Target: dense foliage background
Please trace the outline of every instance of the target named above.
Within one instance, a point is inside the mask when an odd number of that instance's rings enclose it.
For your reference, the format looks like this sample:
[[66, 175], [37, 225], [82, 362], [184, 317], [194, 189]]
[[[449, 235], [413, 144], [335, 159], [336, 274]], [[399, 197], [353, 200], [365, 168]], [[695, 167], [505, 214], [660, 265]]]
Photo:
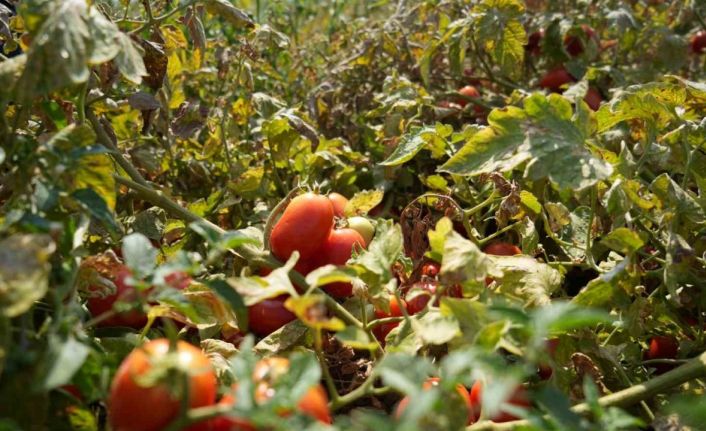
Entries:
[[[0, 5], [0, 335], [0, 430], [105, 429], [109, 390], [115, 370], [128, 353], [147, 339], [179, 338], [201, 347], [211, 360], [223, 395], [237, 381], [238, 404], [189, 410], [185, 403], [172, 429], [227, 413], [249, 418], [259, 428], [369, 430], [462, 429], [467, 419], [455, 386], [484, 382], [483, 415], [472, 429], [602, 430], [703, 428], [704, 414], [706, 271], [706, 4], [699, 0], [533, 0], [361, 1], [327, 0], [22, 0]], [[269, 252], [269, 234], [290, 198], [308, 188], [347, 196], [346, 216], [365, 215], [375, 226], [375, 238], [344, 265], [320, 267], [307, 275], [293, 271], [296, 255], [285, 266]], [[250, 333], [247, 309], [284, 294], [296, 319], [264, 338]], [[259, 357], [290, 356], [291, 369], [268, 402], [253, 402], [252, 370]], [[292, 412], [303, 392], [322, 380], [335, 421], [329, 426], [296, 411], [284, 420], [277, 414]], [[89, 300], [115, 290], [124, 263], [134, 294], [96, 314]], [[492, 424], [490, 420], [521, 384], [532, 407], [510, 406], [511, 414], [530, 421]], [[419, 313], [390, 314], [391, 297], [411, 301], [418, 292], [434, 295]], [[354, 295], [335, 299], [318, 288], [332, 282], [351, 282]], [[518, 245], [523, 255], [497, 256], [486, 247], [499, 241]], [[158, 363], [153, 378], [180, 381], [171, 363]], [[131, 311], [145, 318], [135, 327], [115, 318]], [[386, 336], [375, 338], [375, 327], [401, 322]], [[441, 376], [439, 387], [422, 389], [428, 376]], [[404, 395], [414, 407], [392, 413]], [[173, 281], [173, 273], [186, 277], [186, 286]]]

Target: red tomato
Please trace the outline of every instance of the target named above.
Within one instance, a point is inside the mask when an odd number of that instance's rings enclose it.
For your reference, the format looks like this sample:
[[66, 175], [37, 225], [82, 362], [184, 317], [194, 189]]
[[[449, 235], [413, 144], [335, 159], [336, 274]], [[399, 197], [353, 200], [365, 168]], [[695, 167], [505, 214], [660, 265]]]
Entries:
[[[672, 336], [655, 336], [650, 339], [650, 345], [648, 350], [644, 352], [643, 357], [645, 360], [656, 359], [673, 359], [677, 357], [679, 346], [678, 340]], [[655, 369], [655, 374], [660, 375], [673, 369], [674, 365], [664, 363], [666, 364], [653, 364], [648, 366]]]
[[[459, 90], [459, 94], [466, 96], [470, 98], [480, 98], [481, 96], [479, 90], [475, 87], [471, 85], [468, 85], [463, 87]], [[474, 105], [473, 109], [476, 114], [481, 114], [485, 112], [485, 108], [479, 105]], [[465, 99], [459, 98], [457, 102], [462, 108], [466, 106], [469, 102]]]
[[414, 292], [414, 296], [406, 299], [408, 313], [413, 315], [418, 313], [424, 309], [434, 294], [438, 286], [438, 281], [424, 281], [426, 282], [415, 283], [410, 291], [407, 292], [408, 294]]
[[541, 88], [547, 89], [553, 92], [560, 92], [562, 88], [561, 87], [565, 85], [575, 81], [575, 80], [563, 66], [561, 66], [547, 72], [541, 79], [539, 84]]
[[318, 249], [325, 243], [333, 227], [334, 219], [334, 209], [332, 203], [327, 197], [311, 193], [306, 193], [294, 198], [289, 204], [282, 215], [273, 228], [270, 238], [270, 243], [273, 254], [280, 260], [287, 260], [291, 255], [293, 251], [298, 250], [301, 256], [301, 260], [308, 260], [317, 253]]
[[[459, 384], [455, 387], [457, 392], [468, 409], [468, 424], [472, 423], [472, 409], [471, 398], [468, 391], [464, 386]], [[409, 397], [404, 397], [399, 403], [395, 411], [395, 416], [399, 419], [408, 406], [410, 401]], [[423, 385], [423, 389], [427, 390], [440, 384], [440, 377], [433, 377], [427, 379]]]
[[692, 52], [696, 54], [703, 54], [706, 50], [706, 31], [702, 30], [692, 36], [690, 44]]
[[422, 275], [430, 278], [434, 278], [439, 274], [440, 268], [440, 264], [436, 262], [427, 262], [422, 266], [422, 270], [421, 271]]
[[[349, 228], [344, 228], [331, 231], [329, 236], [319, 251], [318, 266], [322, 266], [327, 264], [340, 265], [344, 265], [351, 257], [353, 248], [357, 245], [361, 248], [365, 248], [365, 240], [356, 230]], [[344, 298], [352, 295], [352, 284], [343, 282], [336, 282], [323, 286], [323, 289], [332, 296], [338, 298]]]
[[677, 357], [679, 346], [679, 344], [676, 338], [672, 336], [655, 336], [650, 339], [650, 345], [647, 354], [647, 359], [673, 359]]
[[[162, 381], [146, 387], [143, 382], [135, 381], [140, 377], [152, 372], [152, 367], [167, 355], [169, 350], [169, 341], [165, 339], [158, 339], [149, 342], [131, 352], [120, 365], [111, 385], [108, 401], [108, 420], [113, 431], [161, 431], [179, 415], [182, 400], [172, 395], [167, 381]], [[178, 341], [176, 359], [179, 367], [189, 373], [188, 406], [192, 408], [207, 406], [216, 402], [217, 379], [208, 357], [199, 349], [183, 341]], [[188, 427], [189, 431], [200, 431], [208, 429], [204, 424]]]
[[495, 255], [500, 256], [512, 256], [522, 254], [522, 252], [520, 248], [512, 244], [504, 242], [494, 242], [483, 247], [483, 252], [487, 254]]
[[60, 389], [68, 393], [78, 400], [80, 401], [84, 401], [83, 395], [82, 394], [77, 386], [72, 384], [68, 384], [60, 387]]
[[[389, 306], [390, 304], [390, 310], [389, 314], [381, 310], [376, 309], [374, 312], [376, 318], [379, 319], [390, 317], [400, 317], [404, 316], [403, 309], [406, 309], [406, 304], [403, 299], [401, 305], [397, 302], [397, 297], [391, 296]], [[383, 344], [387, 336], [394, 328], [398, 326], [400, 322], [388, 323], [377, 326], [373, 329], [374, 336]]]
[[[256, 385], [255, 398], [256, 403], [263, 403], [275, 395], [272, 388], [277, 379], [289, 371], [289, 360], [281, 357], [269, 357], [258, 362], [252, 375]], [[324, 389], [320, 384], [312, 387], [302, 396], [297, 405], [298, 411], [323, 423], [330, 424], [332, 420], [328, 406], [328, 397]], [[255, 431], [255, 429], [246, 419], [229, 417], [221, 417], [212, 421], [211, 431]], [[236, 403], [235, 396], [231, 393], [224, 396], [219, 403], [223, 405], [232, 405]], [[280, 412], [280, 416], [286, 416], [291, 412]]]
[[[539, 364], [538, 373], [539, 377], [543, 380], [549, 380], [553, 374], [553, 369], [551, 365], [546, 363]], [[553, 338], [546, 341], [546, 348], [548, 353], [550, 357], [553, 357], [556, 351], [557, 346], [558, 348], [559, 339]]]
[[[133, 303], [139, 299], [140, 293], [131, 285], [127, 284], [127, 278], [131, 276], [131, 272], [126, 266], [122, 266], [117, 272], [114, 282], [116, 289], [114, 294], [103, 297], [88, 297], [87, 306], [93, 317], [112, 311], [115, 302]], [[125, 326], [137, 329], [142, 328], [147, 322], [147, 315], [140, 309], [136, 309], [125, 312], [119, 313], [99, 322], [98, 326]], [[91, 290], [100, 290], [97, 288], [93, 289], [89, 288]]]
[[346, 197], [338, 193], [334, 192], [328, 195], [328, 198], [331, 202], [334, 210], [334, 215], [337, 217], [344, 217], [345, 215], [344, 210], [349, 201]]
[[[572, 58], [580, 55], [584, 52], [585, 48], [584, 43], [581, 37], [567, 34], [564, 39], [564, 45], [566, 50]], [[584, 39], [589, 40], [593, 39], [597, 41], [597, 36], [595, 30], [591, 27], [585, 24], [581, 24], [581, 28], [584, 34]]]
[[530, 34], [528, 38], [528, 42], [525, 46], [525, 50], [529, 53], [535, 56], [541, 54], [541, 42], [544, 36], [544, 30], [539, 30]]
[[176, 271], [169, 274], [165, 277], [166, 284], [178, 290], [183, 290], [187, 288], [192, 283], [192, 278], [186, 273], [182, 271]]
[[297, 318], [292, 312], [285, 308], [284, 303], [288, 297], [287, 295], [282, 295], [274, 298], [269, 298], [248, 307], [248, 318], [250, 331], [259, 336], [263, 337], [268, 335]]
[[[482, 384], [480, 381], [476, 381], [472, 387], [470, 393], [471, 424], [479, 420], [481, 411], [482, 403]], [[515, 406], [529, 408], [531, 404], [527, 396], [526, 389], [522, 386], [518, 386], [509, 399], [505, 401], [506, 404], [510, 404]], [[513, 421], [521, 419], [501, 409], [497, 414], [489, 419], [492, 421], [498, 423]]]
[[601, 95], [596, 88], [590, 87], [585, 95], [584, 100], [593, 111], [599, 110], [602, 100]]

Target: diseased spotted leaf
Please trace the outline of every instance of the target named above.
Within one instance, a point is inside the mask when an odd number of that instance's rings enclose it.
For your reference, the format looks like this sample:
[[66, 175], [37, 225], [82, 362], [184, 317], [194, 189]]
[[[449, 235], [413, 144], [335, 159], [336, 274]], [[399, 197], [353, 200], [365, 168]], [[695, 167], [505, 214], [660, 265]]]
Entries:
[[255, 26], [254, 23], [247, 13], [240, 9], [235, 7], [229, 0], [206, 0], [205, 2], [206, 10], [211, 14], [222, 17], [235, 26], [241, 27], [251, 28]]
[[447, 126], [438, 125], [434, 127], [430, 126], [414, 129], [402, 136], [392, 154], [380, 164], [386, 166], [397, 166], [405, 163], [410, 160], [420, 151], [426, 148], [432, 152], [432, 157], [439, 157], [444, 154], [444, 150], [447, 144], [445, 138], [450, 135]]
[[55, 244], [48, 235], [33, 234], [21, 235], [17, 234], [0, 241], [0, 312], [3, 316], [11, 318], [21, 315], [31, 308], [34, 302], [44, 297], [48, 288], [50, 266], [49, 259], [55, 249]]
[[521, 72], [521, 68], [516, 66], [523, 62], [527, 37], [522, 21], [524, 6], [519, 0], [484, 0], [474, 7], [473, 12], [476, 16], [474, 24], [475, 36], [482, 48], [500, 67], [504, 74], [515, 77]]
[[608, 178], [612, 172], [612, 166], [591, 153], [586, 143], [585, 127], [574, 120], [571, 103], [561, 96], [554, 94], [548, 96], [536, 93], [524, 99], [524, 109], [512, 106], [493, 110], [488, 118], [489, 126], [472, 136], [460, 150], [438, 169], [443, 172], [472, 176], [495, 171], [508, 171], [525, 164], [524, 176], [532, 181], [547, 178], [562, 187], [579, 190], [590, 186], [602, 179]]

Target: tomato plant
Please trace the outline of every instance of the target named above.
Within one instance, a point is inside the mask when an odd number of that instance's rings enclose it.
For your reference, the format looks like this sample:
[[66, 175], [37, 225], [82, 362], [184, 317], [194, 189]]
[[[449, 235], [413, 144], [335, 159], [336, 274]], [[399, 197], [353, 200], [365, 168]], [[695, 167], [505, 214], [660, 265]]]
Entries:
[[[229, 1], [0, 0], [0, 430], [197, 429], [201, 428], [379, 430], [494, 429], [556, 430], [622, 430], [702, 427], [695, 412], [704, 411], [706, 269], [706, 103], [706, 7], [699, 1], [456, 0], [403, 2], [352, 0]], [[464, 404], [470, 387], [471, 425]]]
[[[212, 405], [215, 401], [217, 380], [210, 361], [199, 349], [183, 341], [177, 342], [174, 352], [170, 351], [170, 342], [166, 339], [156, 339], [137, 348], [126, 357], [118, 369], [112, 383], [108, 400], [108, 420], [114, 430], [156, 431], [162, 429], [179, 416], [182, 396], [174, 389], [179, 386], [181, 391], [188, 391], [187, 399], [189, 408]], [[171, 375], [158, 368], [175, 367], [174, 371], [187, 376], [188, 386], [183, 386], [183, 380], [178, 379], [170, 380]], [[201, 425], [188, 428], [195, 431], [207, 428]]]

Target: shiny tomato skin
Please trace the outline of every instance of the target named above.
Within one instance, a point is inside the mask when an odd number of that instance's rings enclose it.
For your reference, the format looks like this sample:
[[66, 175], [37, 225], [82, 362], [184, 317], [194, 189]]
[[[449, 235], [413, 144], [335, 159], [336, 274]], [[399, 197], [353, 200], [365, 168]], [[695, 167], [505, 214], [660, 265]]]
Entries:
[[647, 359], [673, 359], [677, 357], [679, 346], [679, 344], [676, 338], [672, 336], [655, 336], [650, 339], [650, 345], [647, 354]]
[[[349, 228], [332, 230], [329, 236], [319, 251], [318, 266], [322, 266], [327, 264], [338, 265], [345, 265], [350, 258], [354, 247], [365, 248], [365, 240], [356, 230]], [[321, 287], [328, 293], [335, 298], [344, 298], [352, 296], [352, 284], [343, 282], [334, 282]]]
[[[128, 284], [127, 279], [131, 276], [131, 272], [127, 266], [122, 266], [118, 271], [113, 281], [117, 290], [114, 294], [104, 297], [90, 297], [87, 301], [87, 306], [93, 317], [112, 311], [114, 304], [118, 301], [128, 303], [136, 302], [139, 298], [140, 294], [132, 285]], [[135, 309], [126, 312], [118, 313], [110, 317], [99, 322], [97, 326], [124, 326], [139, 329], [143, 327], [147, 322], [147, 315], [141, 310]]]
[[[390, 308], [389, 314], [382, 310], [375, 309], [374, 313], [376, 318], [379, 319], [390, 317], [400, 317], [404, 316], [403, 309], [406, 309], [406, 304], [404, 300], [401, 300], [401, 304], [397, 302], [397, 297], [391, 296], [389, 304]], [[391, 323], [387, 323], [373, 327], [373, 333], [378, 340], [383, 343], [387, 336], [394, 328], [398, 326], [400, 322], [395, 322]]]
[[[469, 418], [467, 424], [472, 424], [471, 418], [472, 410], [471, 398], [469, 392], [464, 386], [459, 384], [455, 387], [457, 392], [468, 409]], [[399, 403], [395, 411], [395, 417], [399, 419], [410, 403], [409, 397], [404, 397]], [[440, 377], [431, 377], [426, 380], [422, 386], [425, 391], [440, 384]]]
[[[471, 423], [475, 423], [480, 417], [482, 402], [482, 384], [480, 381], [476, 381], [473, 385], [470, 392], [470, 399]], [[505, 401], [505, 403], [520, 407], [530, 408], [531, 404], [528, 398], [525, 388], [522, 386], [517, 386], [509, 399]], [[521, 419], [507, 412], [501, 410], [494, 416], [489, 419], [493, 422], [499, 423], [512, 421]]]
[[515, 245], [509, 243], [501, 242], [497, 242], [486, 245], [483, 249], [483, 253], [499, 256], [512, 256], [522, 254], [521, 249]]
[[269, 298], [248, 307], [248, 316], [249, 328], [251, 332], [259, 336], [264, 337], [274, 332], [286, 324], [296, 319], [297, 316], [283, 306], [289, 295], [282, 295], [274, 298]]
[[429, 277], [430, 278], [434, 278], [439, 274], [440, 270], [440, 264], [436, 262], [428, 262], [424, 264], [423, 264], [421, 272], [423, 276]]
[[587, 104], [593, 111], [597, 111], [600, 107], [600, 105], [603, 99], [597, 89], [590, 87], [585, 95], [584, 100]]
[[555, 92], [560, 92], [563, 86], [570, 83], [575, 81], [574, 77], [562, 66], [557, 68], [556, 68], [549, 71], [542, 77], [539, 83], [539, 87]]
[[[161, 431], [178, 416], [181, 406], [181, 400], [170, 395], [168, 388], [164, 383], [146, 387], [138, 384], [134, 378], [149, 373], [155, 360], [165, 357], [169, 350], [169, 341], [165, 339], [157, 339], [147, 343], [131, 352], [120, 365], [111, 385], [108, 401], [108, 420], [113, 431]], [[183, 341], [177, 341], [177, 348], [179, 365], [189, 372], [189, 407], [193, 408], [211, 405], [216, 402], [217, 380], [209, 359], [200, 349]], [[189, 431], [204, 431], [208, 429], [206, 424], [197, 424], [188, 428]]]
[[328, 195], [328, 199], [330, 200], [333, 207], [335, 217], [345, 217], [345, 208], [349, 201], [346, 197], [338, 193], [334, 192]]
[[273, 253], [278, 259], [286, 261], [296, 249], [300, 252], [300, 259], [307, 260], [314, 256], [327, 239], [333, 227], [334, 219], [334, 209], [332, 203], [326, 196], [314, 194], [309, 192], [295, 197], [289, 204], [278, 221], [274, 225], [270, 238], [270, 245]]
[[413, 298], [406, 298], [407, 308], [408, 313], [412, 315], [416, 314], [423, 310], [434, 294], [438, 286], [438, 282], [434, 281], [428, 281], [417, 283], [411, 288], [416, 292]]
[[[576, 57], [582, 54], [585, 50], [584, 43], [580, 37], [572, 35], [566, 35], [564, 39], [564, 47], [571, 57]], [[595, 30], [591, 27], [585, 24], [581, 24], [581, 28], [585, 36], [585, 40], [595, 39], [597, 38]]]

